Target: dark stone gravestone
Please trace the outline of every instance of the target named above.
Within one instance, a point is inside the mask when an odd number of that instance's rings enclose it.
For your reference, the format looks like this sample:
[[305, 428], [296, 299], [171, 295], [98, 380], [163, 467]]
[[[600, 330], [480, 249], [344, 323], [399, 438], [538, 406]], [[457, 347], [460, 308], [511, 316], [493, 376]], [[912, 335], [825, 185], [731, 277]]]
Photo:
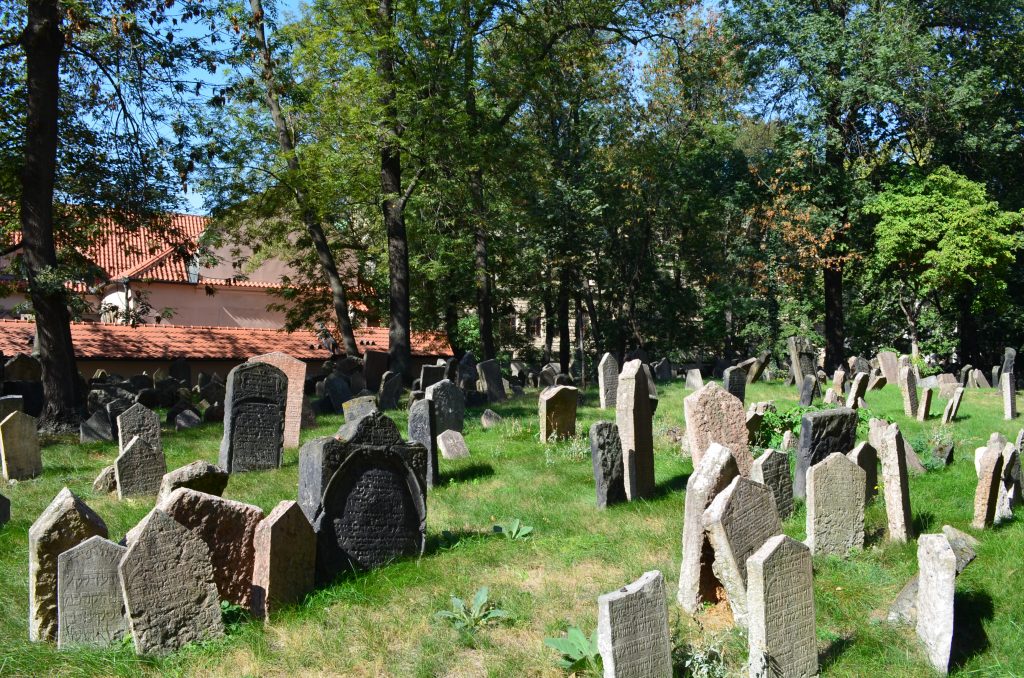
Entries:
[[806, 470], [835, 452], [846, 454], [854, 448], [856, 442], [857, 414], [855, 410], [848, 408], [836, 408], [834, 409], [808, 413], [803, 416], [796, 458], [796, 467], [793, 480], [794, 488], [794, 497], [805, 498]]
[[380, 388], [382, 379], [388, 368], [389, 360], [389, 356], [387, 352], [368, 350], [364, 353], [363, 360], [363, 372], [366, 388], [372, 391], [376, 391]]
[[23, 404], [22, 411], [31, 416], [38, 418], [41, 414], [45, 403], [44, 398], [43, 386], [41, 382], [21, 381], [4, 381], [2, 385], [2, 396], [21, 396], [23, 399]]
[[398, 408], [403, 385], [401, 375], [395, 372], [386, 371], [380, 380], [380, 385], [378, 395], [378, 405], [379, 409], [384, 411]]
[[269, 363], [243, 363], [229, 372], [225, 404], [224, 431], [220, 450], [219, 465], [229, 473], [278, 468], [281, 462], [287, 392], [287, 377], [281, 370]]
[[440, 365], [421, 365], [420, 386], [420, 390], [425, 390], [430, 386], [446, 378], [447, 367]]
[[589, 432], [589, 437], [595, 483], [596, 501], [598, 508], [604, 508], [610, 505], [627, 501], [624, 482], [623, 454], [617, 426], [612, 422], [600, 421], [592, 425]]
[[177, 358], [171, 362], [168, 373], [170, 377], [190, 387], [192, 386], [191, 366], [187, 359], [183, 358]]
[[335, 413], [341, 411], [345, 402], [349, 401], [353, 396], [348, 377], [336, 372], [331, 374], [324, 380], [325, 394], [329, 400], [333, 410]]

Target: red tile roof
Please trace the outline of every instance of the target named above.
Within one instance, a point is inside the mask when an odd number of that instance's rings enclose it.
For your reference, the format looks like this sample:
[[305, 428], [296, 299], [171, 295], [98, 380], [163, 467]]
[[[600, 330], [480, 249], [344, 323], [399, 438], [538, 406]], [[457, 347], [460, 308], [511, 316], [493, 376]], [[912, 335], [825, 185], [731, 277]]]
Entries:
[[[100, 323], [72, 323], [71, 328], [76, 357], [82, 359], [131, 360], [169, 359], [180, 357], [193, 359], [246, 360], [252, 356], [279, 350], [301, 360], [327, 359], [330, 353], [321, 346], [315, 333], [308, 331], [285, 332], [281, 330], [235, 327], [183, 326], [149, 324], [136, 326]], [[36, 324], [30, 321], [0, 320], [0, 350], [6, 355], [29, 351]], [[421, 356], [451, 356], [451, 346], [443, 335], [435, 333], [413, 333], [412, 353]], [[360, 328], [355, 331], [360, 350], [388, 351], [388, 328]]]

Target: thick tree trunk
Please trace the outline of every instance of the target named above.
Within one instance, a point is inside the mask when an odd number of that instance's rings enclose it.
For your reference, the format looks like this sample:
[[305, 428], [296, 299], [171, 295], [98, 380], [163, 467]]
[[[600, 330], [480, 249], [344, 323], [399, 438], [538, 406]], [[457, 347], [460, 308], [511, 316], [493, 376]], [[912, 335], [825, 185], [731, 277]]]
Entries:
[[560, 272], [560, 277], [558, 293], [558, 318], [559, 340], [559, 359], [562, 373], [568, 374], [572, 347], [572, 338], [570, 332], [570, 274], [568, 267], [563, 266]]
[[844, 343], [843, 277], [842, 265], [837, 265], [833, 267], [826, 267], [824, 271], [825, 329], [825, 373], [832, 373], [843, 363]]
[[[309, 234], [322, 269], [331, 289], [333, 305], [346, 354], [357, 357], [359, 353], [349, 313], [346, 289], [338, 271], [335, 258], [328, 242], [320, 220], [309, 203], [305, 191], [297, 186], [293, 191], [299, 208], [303, 224]], [[278, 138], [279, 147], [287, 158], [289, 169], [297, 174], [300, 168], [293, 135], [288, 126], [277, 95], [274, 74], [274, 63], [266, 37], [262, 0], [250, 0], [256, 37], [260, 47], [263, 66], [262, 78], [265, 89], [265, 98]]]
[[52, 432], [77, 432], [81, 419], [82, 394], [79, 387], [65, 287], [60, 281], [46, 280], [46, 274], [57, 267], [57, 258], [53, 230], [54, 222], [53, 205], [58, 137], [59, 66], [64, 44], [58, 0], [29, 0], [27, 26], [22, 38], [27, 70], [25, 158], [22, 173], [21, 219], [23, 235], [24, 261], [27, 271], [29, 293], [36, 319], [37, 344], [41, 364], [45, 403], [39, 424], [41, 430]]

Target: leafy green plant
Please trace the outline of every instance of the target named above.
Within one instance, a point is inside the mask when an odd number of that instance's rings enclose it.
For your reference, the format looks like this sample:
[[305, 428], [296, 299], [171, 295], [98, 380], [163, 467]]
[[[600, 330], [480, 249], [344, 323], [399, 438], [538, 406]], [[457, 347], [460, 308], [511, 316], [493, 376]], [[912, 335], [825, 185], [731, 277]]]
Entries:
[[725, 678], [729, 675], [721, 652], [716, 646], [710, 646], [703, 648], [696, 648], [692, 646], [685, 645], [674, 648], [673, 655], [673, 664], [684, 668], [683, 675], [689, 678]]
[[570, 627], [567, 631], [565, 636], [560, 638], [545, 638], [544, 644], [560, 653], [558, 665], [566, 671], [572, 673], [578, 673], [585, 672], [597, 675], [601, 670], [601, 659], [598, 648], [596, 629], [589, 638], [577, 627]]
[[527, 538], [533, 531], [533, 526], [525, 525], [518, 517], [504, 523], [494, 526], [494, 532], [503, 534], [507, 539], [515, 541]]
[[804, 414], [811, 411], [816, 411], [820, 408], [812, 406], [808, 407], [795, 406], [788, 409], [780, 411], [769, 410], [765, 412], [761, 425], [753, 444], [759, 447], [768, 448], [780, 448], [784, 433], [788, 431], [798, 435], [801, 420]]
[[247, 609], [237, 604], [222, 600], [220, 606], [222, 618], [226, 632], [229, 635], [239, 632], [243, 624], [250, 620], [250, 616]]
[[442, 610], [435, 613], [435, 619], [446, 621], [456, 630], [464, 641], [473, 644], [476, 631], [483, 626], [496, 623], [511, 617], [510, 613], [497, 607], [489, 601], [489, 587], [480, 587], [476, 592], [469, 606], [462, 599], [455, 596], [451, 597], [452, 610]]

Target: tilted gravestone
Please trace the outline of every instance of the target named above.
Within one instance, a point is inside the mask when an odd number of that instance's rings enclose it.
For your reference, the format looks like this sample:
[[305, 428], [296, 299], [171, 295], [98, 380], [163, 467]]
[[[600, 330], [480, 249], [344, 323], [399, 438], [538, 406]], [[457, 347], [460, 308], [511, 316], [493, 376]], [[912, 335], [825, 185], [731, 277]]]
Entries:
[[812, 405], [814, 401], [820, 394], [820, 390], [818, 380], [814, 375], [806, 374], [803, 379], [800, 390], [799, 405], [803, 407], [808, 407]]
[[230, 473], [279, 468], [281, 463], [288, 383], [288, 378], [279, 368], [267, 363], [244, 363], [232, 369], [228, 375], [225, 405], [224, 432], [220, 448], [219, 466]]
[[889, 351], [882, 351], [877, 354], [878, 363], [883, 375], [889, 383], [898, 383], [899, 373], [899, 357], [896, 353]]
[[954, 374], [945, 373], [937, 375], [936, 379], [939, 390], [939, 396], [947, 399], [951, 397], [953, 393], [959, 386], [959, 382]]
[[570, 386], [555, 386], [546, 389], [540, 393], [538, 400], [538, 412], [541, 442], [546, 443], [553, 439], [563, 439], [575, 436], [576, 428], [576, 413], [578, 401], [578, 389]]
[[600, 407], [603, 409], [615, 409], [616, 405], [616, 397], [618, 385], [619, 366], [615, 357], [610, 353], [605, 353], [600, 362], [598, 368], [598, 374], [600, 401]]
[[741, 367], [728, 367], [723, 374], [723, 385], [725, 389], [742, 403], [745, 401], [746, 373]]
[[104, 407], [107, 413], [107, 419], [111, 422], [112, 428], [112, 434], [115, 440], [119, 439], [118, 421], [120, 416], [134, 406], [133, 400], [126, 398], [119, 398], [107, 403]]
[[745, 629], [747, 613], [746, 593], [747, 579], [747, 559], [752, 555], [771, 537], [783, 532], [771, 491], [766, 487], [740, 475], [713, 500], [703, 514], [703, 524], [714, 551], [713, 571], [725, 590], [737, 626]]
[[931, 409], [934, 393], [934, 388], [929, 388], [922, 389], [921, 397], [919, 401], [916, 416], [917, 420], [921, 422], [927, 421], [931, 415]]
[[350, 423], [354, 422], [370, 414], [378, 411], [378, 409], [375, 396], [370, 395], [364, 396], [357, 396], [345, 402], [342, 407], [345, 422]]
[[352, 389], [348, 377], [337, 372], [333, 372], [324, 379], [323, 384], [323, 395], [325, 395], [325, 407], [329, 405], [329, 410], [335, 412], [341, 411], [346, 403], [353, 398]]
[[848, 408], [838, 408], [804, 414], [801, 421], [801, 430], [798, 444], [794, 477], [794, 496], [802, 499], [805, 495], [805, 486], [807, 469], [824, 459], [834, 452], [847, 453], [854, 447], [856, 438], [857, 412]]
[[994, 523], [998, 524], [1012, 520], [1014, 508], [1022, 503], [1022, 472], [1020, 458], [1020, 452], [1017, 447], [1009, 443], [1004, 443], [1002, 449], [1003, 469]]
[[704, 385], [701, 373], [699, 369], [689, 369], [687, 371], [685, 384], [686, 388], [695, 391], [701, 389]]
[[639, 360], [632, 360], [625, 364], [619, 378], [616, 400], [616, 420], [623, 452], [626, 496], [630, 500], [652, 497], [655, 489], [652, 414], [648, 379]]
[[[272, 365], [281, 370], [287, 380], [284, 432], [284, 446], [290, 448], [299, 447], [304, 385], [307, 371], [306, 363], [282, 352], [271, 352], [271, 353], [255, 356], [249, 359], [249, 363], [264, 363]], [[209, 402], [224, 400], [223, 398], [215, 398]]]
[[980, 460], [980, 466], [978, 472], [978, 480], [974, 502], [974, 517], [971, 526], [976, 529], [983, 529], [994, 524], [1000, 488], [1002, 483], [1003, 461], [1002, 451], [996, 447], [987, 448]]
[[160, 430], [160, 418], [157, 413], [139, 404], [135, 404], [117, 417], [117, 428], [119, 449], [123, 451], [134, 437], [139, 437], [152, 448], [163, 454]]
[[0, 424], [0, 469], [4, 480], [26, 480], [39, 476], [42, 472], [42, 462], [37, 431], [37, 419], [20, 411], [16, 411], [7, 416]]
[[665, 595], [664, 577], [660, 571], [648, 571], [634, 582], [598, 598], [598, 646], [606, 676], [625, 678], [669, 678], [673, 675], [672, 652]]
[[862, 550], [864, 543], [864, 523], [866, 473], [843, 453], [836, 452], [810, 468], [807, 473], [807, 503], [806, 524], [807, 544], [814, 555], [824, 554], [845, 557], [855, 550]]
[[[910, 579], [900, 592], [888, 611], [887, 622], [895, 624], [906, 624], [912, 626], [917, 624], [918, 611], [917, 607], [920, 584], [920, 571]], [[956, 559], [956, 575], [960, 574], [976, 557], [975, 550], [980, 543], [977, 539], [948, 525], [944, 525], [941, 532], [952, 548]]]
[[916, 631], [925, 648], [930, 663], [934, 669], [944, 675], [948, 671], [954, 631], [954, 609], [955, 581], [957, 573], [957, 557], [945, 534], [925, 534], [918, 539], [919, 582], [918, 586]]
[[957, 387], [954, 391], [944, 410], [942, 421], [943, 426], [956, 420], [958, 412], [965, 390], [963, 387]]
[[503, 420], [502, 416], [490, 409], [485, 409], [480, 418], [481, 426], [485, 431], [498, 426]]
[[119, 499], [136, 496], [154, 496], [158, 494], [163, 477], [167, 471], [165, 459], [161, 449], [156, 449], [141, 437], [135, 436], [123, 449], [114, 463], [116, 486]]
[[589, 438], [595, 483], [596, 503], [598, 508], [605, 508], [610, 505], [626, 501], [624, 478], [624, 467], [621, 443], [616, 424], [606, 421], [599, 421], [592, 425], [589, 432]]
[[898, 542], [906, 542], [911, 536], [911, 514], [909, 496], [909, 488], [905, 444], [897, 424], [893, 424], [886, 429], [883, 446], [880, 451], [882, 467], [884, 496], [885, 499], [889, 539]]
[[847, 395], [846, 403], [846, 407], [850, 409], [858, 409], [859, 403], [864, 397], [868, 389], [869, 381], [869, 375], [866, 373], [857, 373], [854, 377], [849, 391]]
[[317, 535], [317, 582], [322, 585], [333, 581], [339, 573], [353, 569], [371, 569], [385, 564], [397, 558], [422, 554], [425, 544], [425, 526], [426, 512], [425, 493], [416, 474], [398, 454], [388, 447], [381, 450], [358, 447], [351, 451], [331, 479], [324, 493], [322, 509], [313, 525]]
[[795, 382], [797, 384], [802, 384], [805, 374], [814, 375], [816, 371], [815, 366], [815, 352], [809, 340], [804, 337], [796, 336], [792, 336], [787, 339], [787, 345]]
[[217, 496], [222, 495], [228, 483], [230, 475], [219, 467], [202, 460], [199, 460], [165, 474], [161, 480], [157, 500], [158, 504], [175, 490], [182, 487]]
[[748, 475], [753, 462], [753, 458], [748, 446], [748, 435], [745, 415], [742, 403], [714, 382], [709, 382], [700, 389], [684, 399], [684, 412], [687, 440], [695, 469], [699, 464], [704, 453], [713, 442], [729, 448], [736, 460], [742, 474]]
[[450, 380], [444, 379], [425, 389], [425, 398], [433, 403], [432, 415], [434, 419], [435, 436], [447, 430], [462, 432], [464, 428], [465, 406], [465, 396], [462, 390]]
[[480, 384], [486, 387], [487, 400], [492, 403], [506, 400], [506, 395], [499, 365], [495, 360], [491, 359], [480, 362], [476, 365]]
[[777, 535], [770, 538], [747, 560], [749, 621], [748, 641], [751, 678], [772, 678], [779, 676], [798, 678], [810, 678], [819, 674], [812, 560], [811, 553], [807, 546], [785, 535]]
[[403, 388], [403, 382], [401, 374], [389, 371], [386, 371], [380, 379], [380, 384], [378, 394], [378, 406], [380, 410], [385, 411], [399, 408], [399, 401]]
[[793, 511], [792, 479], [791, 479], [789, 458], [785, 451], [768, 449], [753, 462], [750, 478], [768, 487], [772, 492], [780, 518], [784, 519], [790, 516]]
[[159, 509], [154, 509], [148, 516], [120, 563], [119, 569], [128, 621], [128, 629], [133, 639], [136, 653], [142, 655], [168, 654], [192, 643], [220, 638], [224, 635], [219, 596], [209, 549], [206, 543], [189, 529]]
[[313, 591], [316, 560], [316, 538], [311, 525], [296, 501], [280, 501], [269, 515], [258, 524], [254, 536], [253, 598], [252, 603], [255, 616], [265, 618], [280, 607], [301, 602], [307, 594]]
[[58, 561], [59, 555], [93, 536], [108, 537], [108, 532], [104, 521], [65, 486], [41, 514], [29, 529], [29, 632], [31, 641], [53, 641], [57, 639], [58, 625]]
[[768, 364], [771, 354], [767, 351], [762, 351], [755, 359], [751, 359], [751, 364], [746, 368], [747, 372], [747, 383], [752, 384], [761, 379]]
[[865, 505], [873, 499], [877, 495], [878, 477], [878, 453], [875, 447], [871, 444], [867, 442], [861, 442], [852, 450], [846, 455], [865, 472]]
[[125, 617], [121, 582], [118, 566], [127, 549], [99, 536], [93, 536], [58, 556], [58, 647], [62, 649], [78, 645], [110, 646], [118, 643], [123, 638], [127, 624]]
[[831, 388], [837, 396], [845, 396], [847, 381], [847, 371], [839, 367], [834, 373], [832, 386]]
[[898, 383], [902, 394], [904, 413], [905, 416], [912, 418], [917, 417], [918, 405], [918, 398], [916, 373], [911, 365], [899, 368], [899, 379]]
[[652, 365], [654, 379], [659, 382], [664, 382], [672, 380], [673, 376], [673, 366], [671, 360], [668, 358], [663, 358]]
[[705, 511], [719, 494], [726, 489], [740, 473], [734, 457], [728, 449], [716, 443], [710, 446], [688, 480], [684, 500], [684, 520], [682, 538], [682, 558], [677, 599], [683, 609], [693, 615], [704, 602], [717, 603], [717, 594], [721, 585], [712, 567], [714, 552], [704, 528], [703, 517]]
[[437, 436], [437, 445], [442, 457], [449, 460], [464, 459], [470, 456], [467, 444], [463, 436], [459, 431], [447, 430]]

